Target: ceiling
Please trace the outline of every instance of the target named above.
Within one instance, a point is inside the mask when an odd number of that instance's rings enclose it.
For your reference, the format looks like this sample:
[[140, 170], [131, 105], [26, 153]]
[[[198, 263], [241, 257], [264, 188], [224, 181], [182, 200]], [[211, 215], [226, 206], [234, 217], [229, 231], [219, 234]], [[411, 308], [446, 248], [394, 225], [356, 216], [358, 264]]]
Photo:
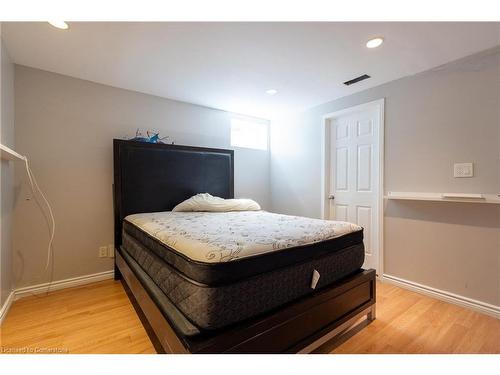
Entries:
[[[59, 30], [46, 23], [2, 23], [2, 35], [10, 55], [15, 63], [122, 88], [258, 117], [270, 118], [282, 112], [298, 111], [393, 80], [420, 72], [471, 54], [500, 45], [500, 23], [344, 23], [340, 22], [316, 23], [116, 23], [70, 22], [69, 30]], [[364, 43], [373, 36], [384, 36], [386, 42], [377, 49], [367, 49]], [[343, 86], [343, 81], [368, 73], [372, 78], [349, 87]], [[271, 97], [264, 92], [272, 87], [279, 93]]]

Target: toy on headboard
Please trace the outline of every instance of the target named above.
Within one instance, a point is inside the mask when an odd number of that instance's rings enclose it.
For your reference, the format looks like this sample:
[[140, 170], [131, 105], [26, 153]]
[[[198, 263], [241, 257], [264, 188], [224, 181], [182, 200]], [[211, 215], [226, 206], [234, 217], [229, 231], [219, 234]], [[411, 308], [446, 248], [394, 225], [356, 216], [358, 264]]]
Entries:
[[[130, 140], [135, 141], [136, 141], [148, 143], [162, 143], [160, 144], [167, 143], [162, 141], [165, 140], [169, 138], [169, 136], [167, 136], [160, 138], [159, 133], [160, 132], [154, 133], [150, 133], [149, 130], [146, 132], [147, 136], [145, 138], [142, 134], [139, 129], [138, 130], [137, 128], [135, 137]], [[172, 145], [175, 142], [171, 142]]]

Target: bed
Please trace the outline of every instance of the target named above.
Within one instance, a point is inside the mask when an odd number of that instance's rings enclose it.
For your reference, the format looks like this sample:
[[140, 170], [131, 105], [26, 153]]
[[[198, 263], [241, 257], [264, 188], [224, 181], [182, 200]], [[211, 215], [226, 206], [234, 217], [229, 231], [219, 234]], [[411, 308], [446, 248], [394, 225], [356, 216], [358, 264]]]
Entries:
[[309, 352], [334, 336], [344, 333], [363, 317], [369, 322], [375, 318], [375, 271], [361, 269], [364, 257], [362, 228], [350, 223], [332, 222], [258, 211], [222, 212], [171, 212], [174, 206], [193, 195], [204, 192], [224, 198], [233, 198], [234, 155], [232, 150], [213, 149], [172, 145], [147, 144], [114, 139], [114, 193], [115, 215], [115, 279], [122, 279], [130, 297], [158, 351], [169, 353], [256, 353]]

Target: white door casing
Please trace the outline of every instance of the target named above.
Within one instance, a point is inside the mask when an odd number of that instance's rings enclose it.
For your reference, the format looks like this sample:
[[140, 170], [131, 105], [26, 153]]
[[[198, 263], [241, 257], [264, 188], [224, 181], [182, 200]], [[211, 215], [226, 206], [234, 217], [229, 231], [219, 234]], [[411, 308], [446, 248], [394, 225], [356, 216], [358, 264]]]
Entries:
[[345, 221], [356, 223], [364, 228], [365, 261], [362, 268], [374, 268], [379, 274], [379, 255], [381, 240], [381, 226], [382, 216], [380, 212], [382, 208], [381, 199], [382, 166], [381, 147], [381, 122], [383, 118], [380, 113], [383, 108], [380, 103], [376, 102], [351, 108], [332, 114], [325, 118], [325, 124], [330, 126], [325, 134], [329, 138], [325, 144], [329, 145], [324, 157], [330, 159], [325, 161], [325, 192], [327, 196], [324, 209], [324, 217], [327, 219]]

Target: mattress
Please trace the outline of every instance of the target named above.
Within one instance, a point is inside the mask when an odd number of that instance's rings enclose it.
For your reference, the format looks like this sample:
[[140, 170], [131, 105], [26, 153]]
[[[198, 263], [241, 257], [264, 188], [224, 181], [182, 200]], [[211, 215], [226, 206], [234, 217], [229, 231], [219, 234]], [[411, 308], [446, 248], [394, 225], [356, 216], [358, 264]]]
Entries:
[[165, 212], [130, 215], [125, 218], [123, 226], [124, 232], [141, 242], [167, 263], [191, 279], [204, 284], [217, 285], [228, 283], [304, 261], [313, 257], [317, 257], [363, 242], [363, 229], [355, 224], [338, 221], [328, 221], [288, 215], [281, 215], [262, 211], [218, 212]]
[[[190, 279], [169, 265], [151, 251], [125, 232], [122, 247], [140, 266], [188, 321], [195, 325], [201, 332], [219, 329], [272, 310], [293, 301], [313, 293], [334, 282], [359, 270], [364, 260], [364, 248], [362, 244], [354, 245], [329, 254], [293, 265], [267, 272], [231, 283], [215, 286], [202, 284]], [[314, 289], [310, 288], [314, 270], [319, 273], [320, 277]]]
[[[126, 219], [123, 229], [122, 248], [145, 272], [185, 318], [202, 332], [216, 330], [267, 312], [308, 295], [360, 269], [364, 259], [364, 249], [362, 239], [362, 229], [352, 224], [332, 222], [311, 219], [299, 220], [281, 215], [258, 212], [245, 212], [246, 215], [224, 215], [214, 221], [225, 224], [216, 231], [213, 222], [211, 229], [205, 226], [214, 213], [182, 213], [184, 217], [162, 213], [132, 216]], [[210, 246], [187, 241], [189, 249], [181, 244], [187, 244], [178, 238], [195, 238], [201, 229], [193, 229], [194, 226], [204, 228], [206, 243], [213, 244], [210, 239], [218, 233], [225, 248], [219, 251]], [[199, 258], [214, 251], [232, 256], [219, 256], [215, 262], [211, 256], [206, 262]], [[260, 219], [265, 218], [268, 225], [259, 227], [261, 232], [252, 232]], [[275, 232], [276, 226], [270, 224], [272, 220], [281, 222], [282, 232]], [[321, 277], [313, 288], [311, 282], [314, 271]], [[253, 237], [247, 240], [242, 240], [245, 227]], [[271, 236], [276, 236], [276, 242], [273, 246]], [[239, 248], [239, 252], [234, 252], [235, 242]], [[242, 218], [246, 218], [245, 224], [238, 223]], [[187, 220], [175, 220], [174, 216], [180, 217]], [[266, 242], [262, 238], [268, 238], [271, 246]], [[171, 233], [175, 238], [169, 237], [166, 233]], [[192, 228], [185, 224], [191, 222]], [[317, 232], [323, 233], [319, 238]]]

